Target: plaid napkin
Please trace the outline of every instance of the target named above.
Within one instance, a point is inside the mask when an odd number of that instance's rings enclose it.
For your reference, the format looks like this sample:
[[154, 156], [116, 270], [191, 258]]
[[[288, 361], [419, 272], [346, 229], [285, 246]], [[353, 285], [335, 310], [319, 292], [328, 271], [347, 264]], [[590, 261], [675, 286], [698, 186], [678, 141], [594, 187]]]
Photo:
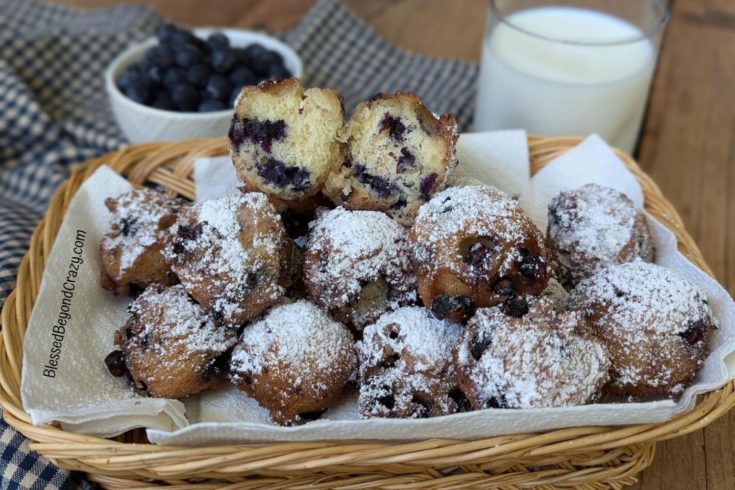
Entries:
[[[44, 214], [48, 200], [56, 188], [66, 177], [69, 166], [118, 148], [126, 143], [115, 123], [107, 102], [102, 73], [113, 57], [130, 44], [150, 36], [163, 18], [146, 7], [126, 6], [100, 11], [80, 11], [30, 0], [1, 0], [0, 5], [0, 231], [0, 305], [12, 289], [18, 265], [27, 248], [32, 230]], [[477, 72], [477, 64], [421, 56], [401, 50], [383, 40], [348, 9], [335, 0], [320, 0], [297, 28], [281, 37], [299, 52], [304, 62], [306, 85], [337, 88], [343, 95], [347, 109], [379, 92], [411, 91], [420, 95], [428, 107], [436, 113], [454, 112], [461, 128], [468, 128], [473, 107]], [[27, 441], [11, 427], [0, 421], [0, 489], [92, 488], [82, 477], [61, 470], [29, 451]]]

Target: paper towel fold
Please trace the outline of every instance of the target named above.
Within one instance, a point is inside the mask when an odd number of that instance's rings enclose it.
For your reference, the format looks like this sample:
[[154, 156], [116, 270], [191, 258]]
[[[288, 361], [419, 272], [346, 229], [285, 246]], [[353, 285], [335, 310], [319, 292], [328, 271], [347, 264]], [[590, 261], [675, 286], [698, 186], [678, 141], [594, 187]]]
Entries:
[[128, 182], [107, 167], [101, 167], [82, 186], [71, 201], [45, 267], [40, 289], [25, 335], [21, 387], [22, 401], [34, 424], [56, 420], [67, 430], [108, 437], [136, 427], [151, 427], [163, 430], [171, 430], [185, 426], [184, 406], [180, 401], [141, 397], [135, 394], [126, 380], [112, 377], [104, 364], [104, 358], [113, 348], [113, 332], [127, 321], [127, 299], [116, 297], [100, 287], [101, 267], [99, 252], [100, 239], [109, 227], [111, 217], [104, 205], [104, 200], [132, 189]]
[[459, 185], [475, 182], [487, 182], [489, 168], [492, 173], [492, 181], [495, 186], [511, 194], [518, 195], [528, 195], [530, 188], [530, 173], [528, 144], [526, 131], [517, 130], [506, 130], [493, 132], [462, 134], [457, 142], [456, 149], [457, 160], [461, 163], [450, 176], [449, 185]]
[[540, 229], [545, 233], [547, 226], [547, 207], [550, 201], [562, 191], [572, 190], [589, 183], [594, 183], [612, 188], [626, 194], [640, 210], [643, 206], [643, 195], [642, 190], [635, 177], [624, 165], [605, 142], [594, 133], [570, 151], [552, 160], [532, 177], [527, 188], [528, 194], [524, 194], [522, 204], [526, 212]]
[[[267, 414], [256, 402], [232, 387], [191, 397], [185, 401], [188, 423], [183, 419], [184, 405], [176, 401], [138, 398], [107, 373], [101, 360], [111, 347], [112, 331], [125, 321], [124, 304], [98, 287], [99, 265], [95, 263], [99, 237], [107, 226], [105, 213], [96, 212], [99, 219], [86, 226], [98, 228], [96, 242], [90, 239], [85, 264], [89, 264], [88, 323], [96, 339], [84, 345], [75, 345], [75, 355], [86, 360], [67, 364], [65, 380], [47, 401], [38, 395], [45, 390], [34, 385], [39, 380], [38, 363], [44, 359], [37, 351], [48, 335], [48, 311], [54, 312], [54, 295], [43, 295], [46, 283], [57, 283], [68, 253], [56, 257], [59, 239], [49, 259], [49, 266], [57, 260], [59, 265], [47, 268], [41, 293], [26, 338], [23, 379], [24, 404], [36, 423], [48, 420], [63, 420], [69, 430], [103, 435], [122, 432], [128, 428], [146, 426], [152, 443], [199, 445], [249, 442], [360, 439], [410, 440], [437, 437], [473, 439], [511, 433], [532, 432], [584, 425], [618, 425], [661, 422], [693, 405], [695, 395], [722, 385], [730, 379], [735, 369], [727, 355], [735, 351], [735, 306], [725, 290], [676, 251], [676, 239], [668, 229], [648, 215], [658, 253], [657, 263], [677, 270], [706, 291], [721, 327], [711, 338], [712, 351], [693, 386], [689, 388], [677, 403], [668, 400], [645, 403], [603, 404], [549, 409], [517, 410], [492, 409], [424, 420], [356, 419], [356, 398], [347, 398], [341, 405], [330, 410], [323, 419], [298, 427], [277, 427], [268, 423]], [[574, 149], [553, 161], [530, 180], [526, 134], [522, 131], [503, 132], [462, 135], [458, 143], [459, 167], [455, 182], [479, 180], [520, 196], [520, 202], [543, 231], [546, 226], [546, 205], [559, 191], [594, 182], [613, 187], [629, 195], [639, 208], [643, 201], [641, 190], [634, 177], [601, 139], [593, 135]], [[228, 157], [198, 160], [194, 168], [197, 201], [216, 198], [236, 191], [238, 183]], [[93, 177], [95, 184], [85, 183], [85, 206], [69, 208], [68, 216], [93, 212], [94, 207], [100, 207], [102, 197], [125, 191], [125, 181], [106, 170]], [[95, 373], [87, 379], [108, 388], [79, 389], [70, 376], [82, 364]], [[84, 412], [64, 408], [72, 401], [63, 394], [67, 388], [77, 393], [76, 407], [84, 407]], [[74, 225], [65, 228], [67, 220], [77, 222], [81, 217], [68, 217], [58, 237], [73, 233]], [[131, 400], [137, 404], [135, 413], [129, 412]], [[97, 309], [109, 311], [106, 316], [95, 314]], [[66, 251], [69, 240], [58, 249]], [[44, 313], [35, 313], [41, 303]]]
[[268, 414], [257, 403], [234, 388], [228, 388], [218, 393], [210, 393], [205, 400], [202, 396], [197, 420], [187, 427], [176, 431], [148, 430], [147, 435], [151, 442], [170, 445], [212, 445], [257, 442], [349, 440], [418, 440], [436, 438], [465, 439], [478, 439], [500, 435], [533, 432], [569, 427], [604, 425], [625, 425], [666, 421], [672, 415], [675, 405], [671, 400], [635, 404], [635, 410], [620, 410], [613, 404], [544, 409], [512, 410], [493, 409], [425, 419], [379, 419], [357, 420], [357, 396], [349, 397], [339, 406], [332, 409], [320, 419], [301, 426], [289, 427], [276, 426], [264, 421]]

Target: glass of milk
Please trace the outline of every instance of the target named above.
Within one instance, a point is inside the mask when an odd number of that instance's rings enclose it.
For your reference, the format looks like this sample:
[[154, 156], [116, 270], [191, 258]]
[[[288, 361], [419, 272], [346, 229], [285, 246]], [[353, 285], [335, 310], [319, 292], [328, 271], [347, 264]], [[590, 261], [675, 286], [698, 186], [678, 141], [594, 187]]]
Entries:
[[475, 131], [521, 128], [535, 134], [554, 135], [585, 135], [596, 132], [612, 145], [632, 154], [639, 133], [663, 32], [669, 16], [668, 0], [491, 0], [487, 28], [484, 37], [474, 124]]

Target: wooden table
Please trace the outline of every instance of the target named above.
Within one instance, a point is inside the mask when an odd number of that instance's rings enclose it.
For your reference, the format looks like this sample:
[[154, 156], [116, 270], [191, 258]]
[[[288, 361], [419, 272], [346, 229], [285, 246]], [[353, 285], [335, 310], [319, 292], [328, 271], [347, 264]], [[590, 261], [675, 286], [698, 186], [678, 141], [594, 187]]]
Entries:
[[[730, 190], [735, 188], [735, 0], [675, 0], [637, 156], [644, 170], [653, 176], [665, 194], [675, 205], [719, 280], [731, 293], [735, 292], [735, 196]], [[343, 0], [388, 40], [400, 46], [425, 54], [478, 61], [486, 8], [485, 0]], [[655, 463], [641, 475], [637, 488], [678, 490], [735, 489], [735, 415], [734, 411], [704, 430], [658, 445]], [[274, 31], [287, 29], [296, 24], [312, 4], [312, 0], [176, 0], [146, 0], [176, 22], [195, 25], [261, 26]], [[118, 4], [121, 0], [59, 0], [64, 3], [88, 7]]]

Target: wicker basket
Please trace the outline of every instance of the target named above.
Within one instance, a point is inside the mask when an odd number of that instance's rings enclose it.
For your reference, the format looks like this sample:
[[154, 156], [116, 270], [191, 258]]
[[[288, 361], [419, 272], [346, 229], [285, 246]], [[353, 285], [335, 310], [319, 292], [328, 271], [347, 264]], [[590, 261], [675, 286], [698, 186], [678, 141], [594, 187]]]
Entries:
[[[635, 482], [635, 475], [652, 463], [656, 442], [701, 429], [719, 417], [735, 404], [735, 382], [699, 397], [695, 409], [666, 423], [616, 427], [579, 427], [540, 433], [503, 436], [474, 441], [433, 440], [405, 443], [375, 442], [305, 442], [188, 448], [147, 444], [143, 430], [133, 430], [113, 440], [68, 433], [51, 424], [33, 427], [19, 400], [23, 337], [38, 292], [45, 263], [67, 207], [78, 187], [101, 165], [105, 163], [137, 185], [151, 181], [188, 198], [193, 198], [192, 168], [196, 158], [225, 154], [225, 140], [204, 140], [178, 143], [131, 146], [78, 166], [53, 196], [46, 215], [32, 235], [30, 248], [19, 269], [16, 289], [8, 298], [3, 309], [0, 342], [0, 397], [5, 419], [31, 440], [30, 447], [63, 467], [88, 473], [90, 479], [108, 488], [139, 488], [173, 485], [177, 488], [370, 488], [379, 487], [401, 489], [426, 488], [549, 488], [574, 487], [586, 489], [618, 488]], [[627, 155], [617, 153], [640, 181], [644, 192], [646, 209], [675, 232], [681, 251], [706, 272], [711, 273], [672, 205], [663, 197], [658, 187]], [[578, 143], [580, 139], [531, 137], [529, 143], [534, 172]]]

